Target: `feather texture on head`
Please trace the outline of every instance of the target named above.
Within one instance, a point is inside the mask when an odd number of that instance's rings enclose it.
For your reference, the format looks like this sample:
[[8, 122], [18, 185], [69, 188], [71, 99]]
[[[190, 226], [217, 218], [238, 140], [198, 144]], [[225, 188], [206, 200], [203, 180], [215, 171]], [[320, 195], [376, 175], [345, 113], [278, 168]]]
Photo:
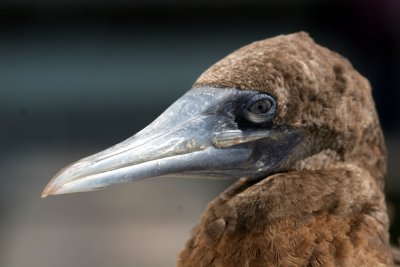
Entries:
[[276, 123], [284, 123], [294, 125], [310, 132], [314, 138], [310, 143], [303, 146], [304, 151], [299, 152], [304, 154], [301, 161], [288, 169], [316, 169], [321, 168], [325, 165], [341, 163], [356, 165], [370, 172], [382, 189], [384, 184], [383, 178], [386, 172], [386, 151], [383, 137], [371, 92], [371, 87], [368, 81], [354, 69], [349, 61], [338, 54], [318, 45], [304, 32], [283, 35], [252, 43], [235, 51], [216, 63], [203, 73], [195, 83], [193, 87], [201, 87], [208, 86], [222, 88], [236, 88], [246, 90], [255, 90], [269, 93], [277, 97], [278, 105], [278, 113], [275, 119]]

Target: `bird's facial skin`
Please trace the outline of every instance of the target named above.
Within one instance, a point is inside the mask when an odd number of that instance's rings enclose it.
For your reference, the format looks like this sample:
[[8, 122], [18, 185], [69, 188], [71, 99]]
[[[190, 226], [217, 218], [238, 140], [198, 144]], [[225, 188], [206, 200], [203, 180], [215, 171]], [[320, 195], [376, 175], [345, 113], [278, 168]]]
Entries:
[[338, 54], [318, 45], [305, 33], [301, 32], [254, 42], [235, 51], [208, 68], [194, 83], [192, 88], [147, 127], [132, 137], [106, 150], [75, 162], [58, 173], [44, 189], [42, 196], [95, 190], [112, 185], [154, 177], [170, 176], [212, 178], [244, 178], [239, 180], [209, 204], [185, 249], [181, 253], [177, 262], [178, 266], [348, 266], [391, 266], [387, 216], [383, 190], [386, 167], [386, 149], [369, 82], [352, 67], [351, 63]]
[[75, 162], [58, 173], [49, 183], [43, 191], [42, 196], [96, 190], [110, 185], [139, 180], [152, 177], [169, 176], [223, 178], [237, 178], [242, 177], [259, 178], [280, 170], [288, 153], [302, 142], [305, 132], [292, 126], [274, 123], [274, 116], [279, 108], [275, 98], [269, 94], [246, 90], [212, 88], [204, 87], [192, 89], [179, 99], [152, 123], [134, 136], [106, 150]]

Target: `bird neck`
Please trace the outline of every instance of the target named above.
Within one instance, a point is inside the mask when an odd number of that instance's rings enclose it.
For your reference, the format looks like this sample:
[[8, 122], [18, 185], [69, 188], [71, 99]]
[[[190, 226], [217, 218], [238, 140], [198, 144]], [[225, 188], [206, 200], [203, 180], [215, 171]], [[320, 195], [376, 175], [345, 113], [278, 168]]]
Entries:
[[[199, 252], [203, 255], [202, 260], [206, 261], [208, 255], [223, 266], [247, 266], [244, 258], [254, 262], [249, 266], [268, 263], [275, 267], [293, 261], [297, 264], [291, 266], [323, 265], [336, 264], [350, 266], [383, 266], [390, 263], [389, 245], [387, 232], [388, 226], [384, 196], [374, 178], [367, 172], [357, 168], [342, 168], [344, 169], [294, 171], [276, 174], [257, 182], [249, 179], [241, 179], [210, 203], [199, 224], [193, 231], [193, 236], [180, 256], [180, 266], [192, 266], [186, 262], [198, 261]], [[251, 252], [251, 258], [245, 255]]]

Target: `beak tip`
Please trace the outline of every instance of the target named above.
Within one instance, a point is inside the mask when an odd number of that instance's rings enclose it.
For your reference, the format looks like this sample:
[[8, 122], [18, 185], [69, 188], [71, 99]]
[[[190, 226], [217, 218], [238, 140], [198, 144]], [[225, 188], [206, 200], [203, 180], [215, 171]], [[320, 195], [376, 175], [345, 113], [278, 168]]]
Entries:
[[54, 188], [52, 183], [51, 182], [46, 185], [46, 186], [43, 190], [41, 194], [41, 198], [45, 198], [50, 195], [54, 195], [55, 194], [57, 190]]
[[47, 185], [44, 190], [43, 190], [41, 194], [41, 198], [45, 198], [50, 195], [52, 195], [52, 193], [49, 187]]

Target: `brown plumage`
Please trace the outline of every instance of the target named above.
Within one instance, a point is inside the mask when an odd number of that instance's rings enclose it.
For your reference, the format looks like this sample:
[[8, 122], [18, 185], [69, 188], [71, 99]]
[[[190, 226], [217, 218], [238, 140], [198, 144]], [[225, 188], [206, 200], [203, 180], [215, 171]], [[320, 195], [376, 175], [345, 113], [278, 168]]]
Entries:
[[174, 104], [154, 122], [136, 135], [109, 149], [81, 160], [65, 168], [52, 179], [43, 192], [43, 196], [99, 189], [112, 184], [170, 175], [204, 177], [243, 177], [210, 203], [178, 259], [177, 266], [293, 266], [389, 266], [399, 261], [399, 253], [389, 247], [388, 220], [383, 190], [386, 167], [386, 152], [382, 133], [372, 97], [370, 83], [357, 72], [347, 60], [335, 53], [318, 45], [305, 33], [296, 33], [255, 42], [234, 52], [215, 64], [200, 76], [191, 90]]
[[308, 131], [312, 137], [295, 152], [300, 161], [289, 161], [284, 172], [274, 174], [259, 181], [241, 179], [210, 203], [199, 224], [193, 231], [192, 236], [178, 258], [178, 266], [388, 266], [393, 263], [388, 239], [388, 221], [383, 191], [386, 168], [386, 153], [382, 134], [371, 94], [371, 87], [367, 80], [358, 73], [347, 60], [335, 53], [318, 45], [305, 32], [272, 38], [253, 43], [234, 52], [215, 64], [199, 77], [193, 87], [209, 86], [223, 88], [251, 89], [269, 93], [277, 97], [279, 110], [275, 119], [277, 123], [288, 123]]

